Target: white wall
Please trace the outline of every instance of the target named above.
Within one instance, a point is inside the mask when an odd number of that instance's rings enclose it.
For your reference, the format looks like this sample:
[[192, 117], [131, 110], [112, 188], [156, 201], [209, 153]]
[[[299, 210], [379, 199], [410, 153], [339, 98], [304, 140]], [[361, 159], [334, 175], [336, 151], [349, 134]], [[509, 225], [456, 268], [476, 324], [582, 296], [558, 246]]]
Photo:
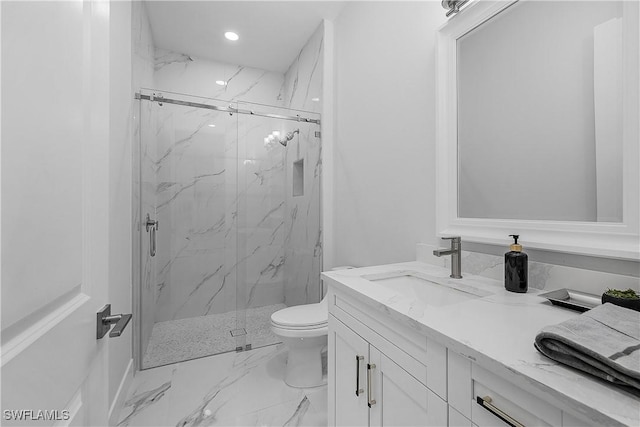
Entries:
[[335, 134], [334, 217], [335, 265], [349, 264], [359, 266], [410, 260], [415, 258], [415, 244], [419, 242], [435, 242], [435, 174], [434, 170], [435, 140], [435, 50], [436, 30], [446, 20], [439, 2], [389, 2], [349, 2], [335, 22], [335, 101], [336, 117]]

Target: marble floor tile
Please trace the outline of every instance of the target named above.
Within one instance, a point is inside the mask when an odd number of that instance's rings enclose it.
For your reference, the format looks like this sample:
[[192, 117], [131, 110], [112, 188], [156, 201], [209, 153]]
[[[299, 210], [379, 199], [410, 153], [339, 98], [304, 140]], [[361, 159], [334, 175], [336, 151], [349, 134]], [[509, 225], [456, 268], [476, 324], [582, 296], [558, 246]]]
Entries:
[[125, 407], [122, 412], [119, 425], [132, 427], [153, 425], [165, 426], [327, 426], [327, 386], [299, 390], [288, 386], [282, 381], [286, 364], [287, 349], [280, 344], [238, 353], [227, 353], [142, 371], [137, 374], [130, 389]]
[[275, 405], [231, 419], [222, 419], [217, 423], [211, 425], [215, 426], [292, 426], [327, 426], [327, 416], [326, 411], [320, 411], [311, 406], [310, 402], [307, 396], [303, 396], [301, 400], [295, 400]]
[[172, 392], [173, 377], [177, 369], [177, 365], [170, 365], [149, 370], [138, 372], [134, 379], [132, 384], [129, 389], [123, 408], [120, 413], [118, 425], [124, 427], [132, 425], [139, 426], [152, 426], [163, 425], [169, 414], [169, 397]]

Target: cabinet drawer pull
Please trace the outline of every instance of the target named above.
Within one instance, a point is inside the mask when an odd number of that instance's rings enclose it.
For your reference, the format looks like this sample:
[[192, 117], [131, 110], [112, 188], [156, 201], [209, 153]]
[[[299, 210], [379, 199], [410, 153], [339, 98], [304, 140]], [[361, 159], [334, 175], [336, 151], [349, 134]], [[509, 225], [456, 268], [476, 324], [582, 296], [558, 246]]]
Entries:
[[376, 364], [367, 364], [367, 393], [368, 407], [370, 408], [374, 405], [376, 404], [376, 400], [372, 399], [371, 397], [373, 393], [372, 380], [372, 370], [376, 368]]
[[360, 389], [360, 380], [359, 376], [360, 370], [360, 361], [364, 359], [364, 356], [356, 355], [356, 390], [355, 392], [356, 396], [360, 396], [364, 391], [363, 389]]
[[525, 427], [524, 425], [513, 418], [495, 406], [491, 403], [492, 401], [491, 397], [487, 396], [483, 398], [477, 396], [476, 400], [478, 404], [506, 423], [512, 427]]

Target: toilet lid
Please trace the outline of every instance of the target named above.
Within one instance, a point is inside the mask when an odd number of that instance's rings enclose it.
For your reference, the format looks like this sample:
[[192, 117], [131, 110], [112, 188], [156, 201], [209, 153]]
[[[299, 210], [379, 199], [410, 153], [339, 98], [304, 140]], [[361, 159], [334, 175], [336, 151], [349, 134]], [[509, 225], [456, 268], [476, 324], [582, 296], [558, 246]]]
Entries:
[[326, 304], [316, 303], [289, 307], [278, 311], [272, 314], [271, 319], [273, 324], [289, 327], [315, 327], [323, 325], [328, 322], [328, 310]]

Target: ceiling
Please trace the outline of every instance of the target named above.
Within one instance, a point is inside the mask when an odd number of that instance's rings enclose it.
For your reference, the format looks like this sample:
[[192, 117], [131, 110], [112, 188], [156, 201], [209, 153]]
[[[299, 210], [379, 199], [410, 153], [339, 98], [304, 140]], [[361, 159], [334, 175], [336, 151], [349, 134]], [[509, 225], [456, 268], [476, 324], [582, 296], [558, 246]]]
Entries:
[[[278, 72], [285, 72], [313, 33], [324, 19], [334, 19], [344, 7], [345, 1], [308, 1], [304, 0], [292, 1], [210, 1], [145, 1], [154, 41], [156, 47], [170, 50], [201, 58], [263, 69]], [[238, 41], [232, 42], [223, 38], [226, 31], [236, 32], [240, 37]]]

